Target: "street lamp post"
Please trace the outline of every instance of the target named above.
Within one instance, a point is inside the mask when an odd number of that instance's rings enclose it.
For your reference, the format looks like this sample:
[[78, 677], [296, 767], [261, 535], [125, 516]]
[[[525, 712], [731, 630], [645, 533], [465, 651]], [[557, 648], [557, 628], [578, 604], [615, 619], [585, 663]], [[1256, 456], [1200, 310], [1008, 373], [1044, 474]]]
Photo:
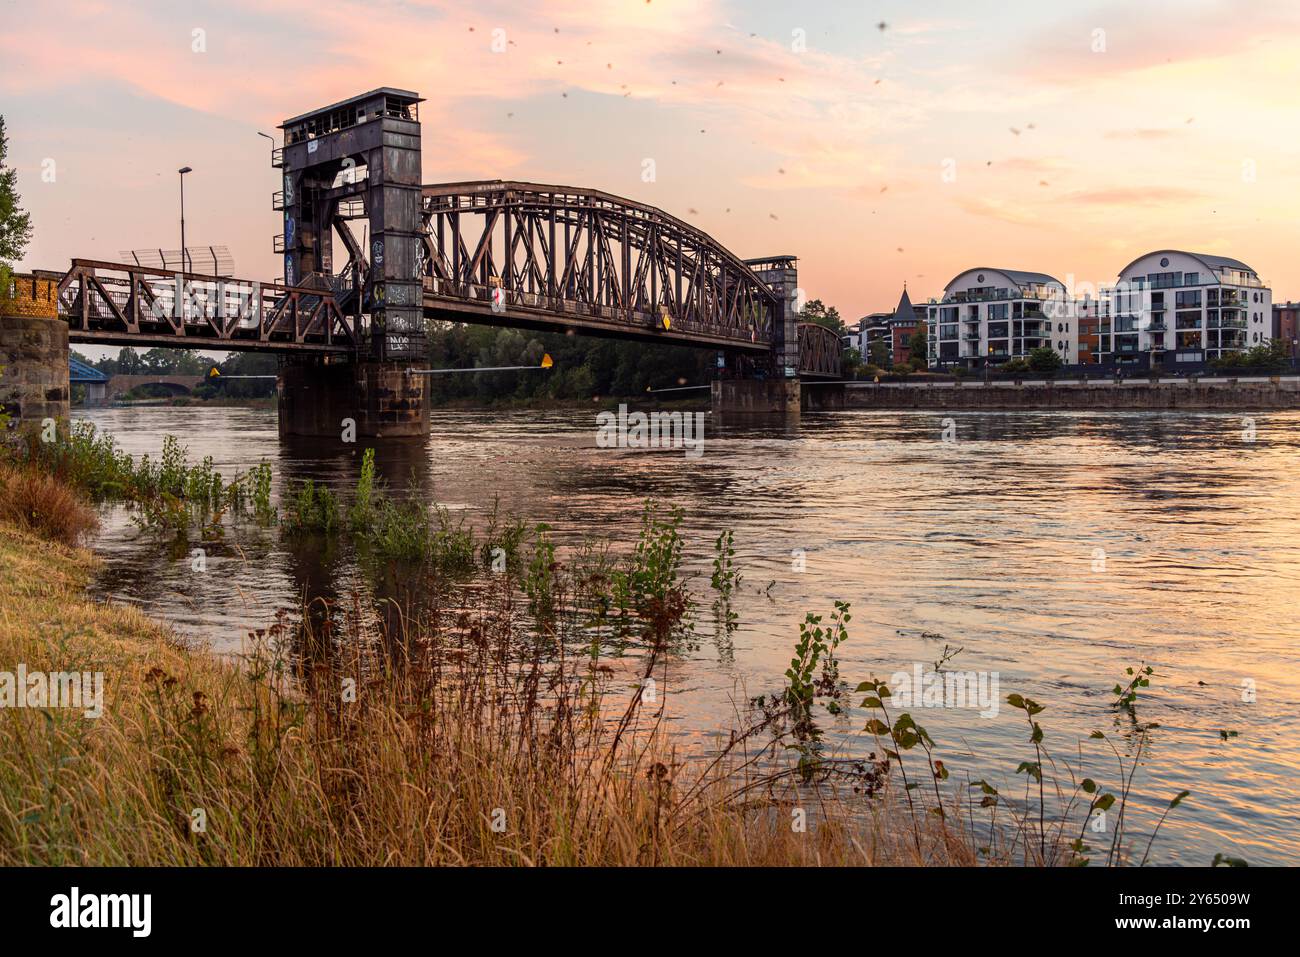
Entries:
[[184, 194], [184, 175], [193, 171], [191, 167], [185, 166], [178, 170], [180, 177], [180, 210], [181, 244], [182, 274], [186, 271], [188, 256], [185, 241]]
[[275, 140], [273, 136], [264, 133], [260, 131], [256, 131], [258, 136], [260, 136], [269, 140], [271, 145], [272, 157], [274, 163]]

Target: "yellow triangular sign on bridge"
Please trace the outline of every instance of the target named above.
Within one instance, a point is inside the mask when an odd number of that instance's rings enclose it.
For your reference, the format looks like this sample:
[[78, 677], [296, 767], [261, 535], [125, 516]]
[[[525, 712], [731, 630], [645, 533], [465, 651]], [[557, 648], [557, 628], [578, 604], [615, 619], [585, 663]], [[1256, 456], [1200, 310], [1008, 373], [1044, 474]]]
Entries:
[[551, 368], [553, 365], [553, 360], [549, 353], [544, 353], [543, 357], [540, 364], [540, 368]]
[[214, 366], [211, 369], [209, 373], [209, 377], [216, 377], [220, 375], [218, 368]]

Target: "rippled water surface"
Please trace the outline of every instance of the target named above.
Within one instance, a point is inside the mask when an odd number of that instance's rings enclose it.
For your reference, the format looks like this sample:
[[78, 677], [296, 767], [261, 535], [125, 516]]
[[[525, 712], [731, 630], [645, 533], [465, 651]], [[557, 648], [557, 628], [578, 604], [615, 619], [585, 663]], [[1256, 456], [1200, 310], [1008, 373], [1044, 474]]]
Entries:
[[[594, 412], [581, 412], [437, 413], [427, 442], [379, 444], [380, 471], [395, 488], [413, 480], [425, 496], [479, 519], [499, 495], [503, 510], [552, 525], [562, 543], [597, 534], [627, 543], [635, 537], [641, 500], [652, 496], [683, 507], [690, 565], [706, 586], [714, 535], [732, 528], [744, 581], [736, 606], [741, 625], [730, 642], [704, 640], [674, 668], [665, 700], [676, 727], [696, 732], [728, 727], [745, 696], [778, 689], [805, 611], [828, 613], [835, 598], [852, 602], [854, 616], [840, 671], [852, 681], [904, 671], [960, 647], [948, 668], [996, 672], [1001, 696], [1018, 691], [1048, 706], [1040, 717], [1049, 750], [1107, 782], [1115, 780], [1114, 755], [1087, 734], [1100, 729], [1129, 749], [1128, 723], [1109, 708], [1110, 691], [1126, 666], [1147, 662], [1158, 670], [1138, 715], [1159, 724], [1135, 784], [1134, 825], [1146, 833], [1170, 797], [1185, 788], [1193, 793], [1165, 824], [1152, 856], [1159, 863], [1208, 864], [1217, 851], [1263, 864], [1300, 861], [1297, 784], [1300, 683], [1295, 605], [1300, 581], [1300, 413], [1256, 413], [1252, 442], [1239, 413], [977, 413], [952, 415], [956, 441], [946, 442], [940, 414], [847, 411], [763, 426], [710, 423], [704, 455], [596, 448]], [[295, 553], [270, 532], [245, 533], [210, 556], [203, 576], [136, 530], [121, 510], [111, 512], [96, 547], [108, 557], [96, 589], [135, 603], [221, 650], [237, 650], [243, 633], [308, 594], [345, 587], [359, 573], [345, 557]], [[278, 439], [274, 410], [155, 408], [91, 410], [82, 414], [132, 453], [157, 455], [165, 433], [178, 435], [193, 461], [210, 454], [228, 478], [266, 458], [283, 477], [315, 477], [350, 489], [358, 468], [356, 456]], [[969, 709], [915, 709], [957, 779], [987, 777], [1017, 795], [1025, 784], [1014, 768], [1033, 756], [1023, 715], [1005, 706], [990, 720]], [[835, 728], [836, 743], [851, 750], [870, 748], [857, 710]]]

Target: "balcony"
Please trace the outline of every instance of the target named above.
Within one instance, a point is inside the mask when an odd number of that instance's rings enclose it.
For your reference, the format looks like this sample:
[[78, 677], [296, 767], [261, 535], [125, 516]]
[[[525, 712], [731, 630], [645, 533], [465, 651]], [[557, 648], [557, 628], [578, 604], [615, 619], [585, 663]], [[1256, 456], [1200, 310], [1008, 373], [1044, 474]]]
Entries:
[[352, 198], [339, 200], [336, 211], [339, 216], [344, 219], [352, 219], [364, 217], [366, 214], [366, 207], [364, 198]]
[[273, 252], [278, 253], [284, 253], [286, 248], [284, 234], [279, 234], [273, 237]]
[[285, 208], [284, 197], [284, 190], [273, 192], [272, 201], [272, 206], [273, 210], [282, 210]]
[[276, 147], [272, 149], [272, 162], [271, 164], [273, 168], [283, 168], [284, 164], [284, 147]]

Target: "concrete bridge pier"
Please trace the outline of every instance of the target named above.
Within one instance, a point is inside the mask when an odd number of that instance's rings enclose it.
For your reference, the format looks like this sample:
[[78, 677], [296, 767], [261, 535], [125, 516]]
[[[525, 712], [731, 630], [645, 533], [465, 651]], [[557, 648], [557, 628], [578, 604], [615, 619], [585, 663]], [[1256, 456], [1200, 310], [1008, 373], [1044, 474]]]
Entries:
[[67, 323], [57, 317], [57, 280], [34, 275], [14, 274], [9, 289], [0, 291], [0, 411], [10, 416], [10, 428], [33, 426], [39, 428], [47, 418], [66, 426], [70, 412], [69, 356], [69, 331]]
[[281, 367], [279, 381], [279, 431], [281, 436], [301, 436], [342, 439], [350, 419], [354, 424], [357, 438], [422, 437], [429, 435], [430, 423], [427, 377], [412, 374], [410, 364], [387, 361], [359, 360], [341, 356], [289, 358]]
[[103, 382], [84, 383], [85, 395], [83, 406], [88, 408], [102, 407], [108, 405], [108, 384]]

